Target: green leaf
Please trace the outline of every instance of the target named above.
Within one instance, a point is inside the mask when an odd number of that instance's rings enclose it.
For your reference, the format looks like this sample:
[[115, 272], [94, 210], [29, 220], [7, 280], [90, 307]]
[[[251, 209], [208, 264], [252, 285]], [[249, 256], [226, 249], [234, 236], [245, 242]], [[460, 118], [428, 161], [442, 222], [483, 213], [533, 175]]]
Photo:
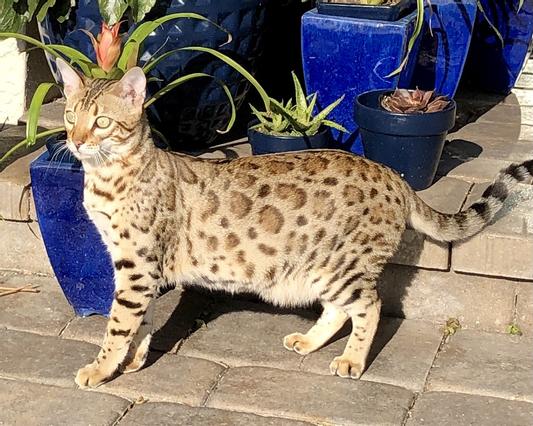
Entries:
[[424, 17], [425, 9], [424, 0], [416, 0], [417, 6], [417, 14], [415, 26], [413, 33], [410, 38], [408, 42], [407, 51], [405, 57], [397, 68], [384, 78], [389, 78], [396, 75], [400, 73], [408, 62], [409, 56], [414, 45], [422, 30], [424, 22]]
[[[18, 143], [5, 153], [0, 159], [0, 164], [4, 161], [16, 151], [21, 148], [25, 146], [30, 146], [27, 139], [24, 139]], [[41, 138], [53, 135], [65, 131], [65, 127], [60, 127], [50, 130], [44, 131], [35, 135], [35, 140], [41, 139]]]
[[348, 133], [347, 129], [346, 129], [341, 125], [337, 123], [330, 120], [323, 120], [322, 123], [324, 125], [335, 129], [340, 131], [344, 133]]
[[169, 92], [176, 87], [190, 80], [197, 78], [212, 78], [221, 86], [229, 100], [231, 111], [231, 116], [226, 129], [216, 131], [220, 133], [226, 133], [232, 128], [236, 119], [236, 109], [233, 98], [229, 89], [225, 83], [218, 79], [208, 74], [202, 73], [192, 73], [178, 78], [172, 81], [156, 93], [144, 103], [144, 108], [147, 108], [157, 100]]
[[26, 126], [26, 137], [28, 146], [35, 144], [37, 132], [38, 122], [40, 115], [40, 111], [45, 97], [49, 90], [55, 86], [60, 87], [54, 83], [41, 83], [36, 90], [34, 94], [28, 110], [28, 120]]
[[311, 117], [317, 100], [317, 93], [314, 93], [314, 94], [310, 96], [310, 101], [306, 112], [309, 117]]
[[295, 98], [296, 104], [299, 109], [302, 109], [306, 110], [307, 108], [307, 100], [301, 85], [296, 75], [293, 70], [291, 73], [294, 85], [295, 91]]
[[139, 47], [139, 43], [132, 41], [131, 43], [129, 42], [124, 45], [121, 55], [117, 63], [117, 67], [123, 71], [126, 71], [137, 63], [138, 59]]
[[14, 5], [18, 1], [10, 0], [2, 0], [0, 3], [0, 31], [12, 31], [17, 32], [21, 30], [26, 21], [23, 15], [21, 15], [14, 10]]
[[321, 111], [313, 118], [313, 122], [319, 121], [323, 121], [331, 112], [334, 108], [338, 106], [340, 102], [344, 99], [345, 95], [342, 95], [341, 97], [329, 105]]
[[155, 4], [155, 0], [128, 0], [128, 4], [132, 10], [133, 18], [134, 22], [139, 22], [143, 20], [145, 16], [152, 8]]
[[263, 88], [259, 83], [248, 71], [235, 61], [224, 54], [213, 49], [205, 47], [197, 46], [191, 46], [180, 49], [187, 51], [198, 51], [208, 53], [216, 57], [224, 62], [233, 68], [246, 78], [258, 92], [262, 99], [266, 110], [269, 111], [271, 99]]
[[45, 17], [48, 12], [48, 9], [52, 7], [56, 4], [56, 0], [46, 0], [41, 6], [37, 14], [37, 18], [40, 23]]
[[128, 6], [126, 0], [98, 0], [99, 7], [100, 13], [103, 18], [105, 23], [109, 25], [113, 25], [117, 23], [122, 17]]
[[[486, 13], [480, 0], [477, 0], [477, 5], [479, 10], [482, 14], [485, 20], [494, 32], [500, 41], [502, 49], [504, 46], [504, 40], [501, 34], [497, 28], [491, 21], [486, 14]], [[520, 10], [521, 6], [521, 4], [519, 4], [519, 9], [517, 10]]]

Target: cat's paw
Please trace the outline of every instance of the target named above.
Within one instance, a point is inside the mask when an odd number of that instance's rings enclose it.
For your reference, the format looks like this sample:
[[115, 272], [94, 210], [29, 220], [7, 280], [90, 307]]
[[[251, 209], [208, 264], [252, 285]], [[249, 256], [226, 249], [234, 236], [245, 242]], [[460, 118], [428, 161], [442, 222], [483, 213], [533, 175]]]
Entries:
[[315, 345], [312, 344], [306, 336], [300, 333], [293, 333], [284, 337], [283, 342], [284, 347], [288, 350], [293, 351], [301, 355], [305, 355], [308, 354], [316, 349]]
[[148, 351], [137, 351], [135, 355], [131, 360], [127, 361], [122, 369], [123, 374], [124, 373], [130, 373], [135, 372], [141, 369], [144, 365], [146, 361], [148, 353]]
[[94, 388], [104, 383], [112, 378], [112, 373], [111, 375], [103, 371], [95, 361], [78, 370], [75, 380], [76, 384], [81, 388]]
[[342, 356], [337, 356], [330, 364], [330, 370], [331, 374], [341, 376], [339, 377], [348, 378], [359, 379], [363, 372], [363, 367], [360, 363], [354, 362], [347, 358]]

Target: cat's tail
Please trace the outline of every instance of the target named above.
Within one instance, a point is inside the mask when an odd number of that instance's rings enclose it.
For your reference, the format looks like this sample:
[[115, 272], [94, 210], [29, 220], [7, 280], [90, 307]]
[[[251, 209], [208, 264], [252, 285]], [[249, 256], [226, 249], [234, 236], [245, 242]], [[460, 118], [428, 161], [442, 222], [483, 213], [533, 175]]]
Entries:
[[464, 211], [454, 214], [443, 214], [431, 208], [412, 191], [410, 199], [408, 220], [414, 229], [440, 241], [458, 241], [472, 236], [480, 231], [493, 220], [495, 215], [502, 207], [505, 200], [511, 191], [516, 188], [517, 184], [525, 181], [533, 177], [533, 159], [519, 164], [512, 164], [501, 171], [496, 179], [484, 192], [480, 200]]

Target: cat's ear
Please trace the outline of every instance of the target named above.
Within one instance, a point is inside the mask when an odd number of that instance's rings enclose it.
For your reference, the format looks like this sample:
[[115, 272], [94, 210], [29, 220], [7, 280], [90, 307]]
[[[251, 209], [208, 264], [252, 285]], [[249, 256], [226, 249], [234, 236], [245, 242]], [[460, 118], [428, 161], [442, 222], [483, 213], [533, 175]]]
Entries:
[[82, 79], [78, 73], [68, 64], [61, 58], [57, 58], [56, 63], [58, 69], [61, 75], [63, 83], [64, 92], [66, 97], [68, 98], [75, 93], [83, 88], [84, 84]]
[[117, 84], [115, 87], [115, 92], [122, 98], [136, 106], [141, 106], [144, 102], [146, 94], [146, 77], [143, 71], [140, 67], [134, 67], [127, 71]]

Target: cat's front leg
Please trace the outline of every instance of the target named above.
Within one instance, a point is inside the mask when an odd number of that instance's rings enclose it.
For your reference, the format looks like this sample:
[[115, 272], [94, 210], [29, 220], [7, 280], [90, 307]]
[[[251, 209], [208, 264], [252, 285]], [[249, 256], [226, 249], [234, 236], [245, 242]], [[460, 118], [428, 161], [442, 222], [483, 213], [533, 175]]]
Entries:
[[[151, 271], [145, 270], [133, 260], [126, 258], [122, 258], [115, 261], [115, 274], [116, 290], [102, 347], [97, 357], [94, 361], [78, 371], [75, 381], [81, 387], [96, 387], [114, 377], [125, 360], [132, 342], [139, 330], [147, 313], [151, 308], [155, 291], [154, 279], [149, 275]], [[149, 345], [149, 337], [146, 341], [142, 340], [145, 345]]]

